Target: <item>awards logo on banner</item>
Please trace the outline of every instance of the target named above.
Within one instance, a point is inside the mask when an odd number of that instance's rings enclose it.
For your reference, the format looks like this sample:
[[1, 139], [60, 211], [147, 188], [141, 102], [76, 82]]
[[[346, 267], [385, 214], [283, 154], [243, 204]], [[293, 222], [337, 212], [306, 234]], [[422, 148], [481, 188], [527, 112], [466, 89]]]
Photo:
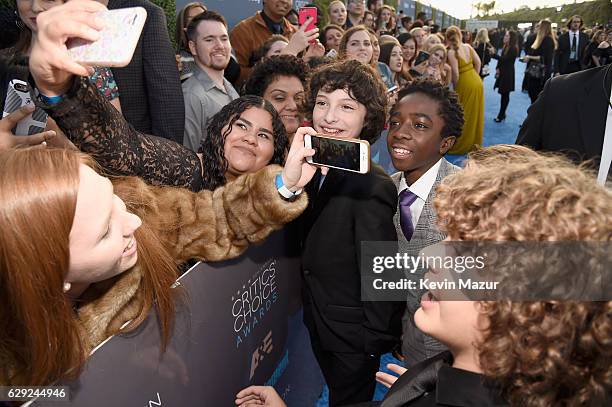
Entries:
[[[312, 406], [320, 394], [323, 380], [312, 353], [307, 331], [302, 322], [299, 301], [300, 264], [290, 243], [298, 241], [282, 231], [273, 234], [261, 245], [251, 247], [240, 258], [211, 264], [198, 263], [178, 279], [174, 286], [177, 291], [177, 308], [172, 339], [165, 352], [161, 353], [159, 326], [154, 312], [136, 331], [111, 337], [90, 356], [77, 381], [61, 384], [70, 386], [70, 402], [61, 401], [61, 405], [96, 407], [109, 406], [232, 406], [238, 391], [252, 384], [275, 385], [279, 393], [287, 396], [287, 402], [293, 406]], [[33, 406], [58, 405], [54, 402], [34, 400]], [[305, 368], [311, 377], [304, 378]]]

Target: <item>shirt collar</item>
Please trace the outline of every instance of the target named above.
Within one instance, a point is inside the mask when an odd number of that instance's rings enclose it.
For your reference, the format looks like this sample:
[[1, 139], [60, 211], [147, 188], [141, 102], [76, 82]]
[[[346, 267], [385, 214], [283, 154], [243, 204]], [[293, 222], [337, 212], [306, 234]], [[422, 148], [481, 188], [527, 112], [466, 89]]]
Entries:
[[262, 9], [261, 14], [261, 15], [266, 25], [270, 31], [274, 34], [284, 34], [283, 20], [282, 19], [280, 23], [273, 22], [270, 17], [266, 15], [264, 11]]
[[225, 89], [218, 87], [216, 83], [212, 80], [208, 74], [195, 63], [195, 74], [197, 79], [205, 90], [209, 91], [214, 88], [215, 88], [224, 93], [228, 94], [228, 83], [224, 77], [223, 82], [223, 86]]
[[490, 407], [497, 406], [506, 406], [509, 404], [502, 399], [500, 389], [486, 382], [483, 375], [445, 365], [443, 365], [438, 372], [436, 388], [436, 401], [437, 405], [459, 406], [463, 407], [474, 406]]
[[426, 201], [437, 178], [438, 173], [441, 165], [442, 159], [440, 159], [424, 174], [416, 181], [410, 186], [408, 186], [405, 177], [404, 173], [402, 172], [399, 185], [398, 192], [400, 192], [407, 188], [412, 192], [418, 196], [421, 200]]

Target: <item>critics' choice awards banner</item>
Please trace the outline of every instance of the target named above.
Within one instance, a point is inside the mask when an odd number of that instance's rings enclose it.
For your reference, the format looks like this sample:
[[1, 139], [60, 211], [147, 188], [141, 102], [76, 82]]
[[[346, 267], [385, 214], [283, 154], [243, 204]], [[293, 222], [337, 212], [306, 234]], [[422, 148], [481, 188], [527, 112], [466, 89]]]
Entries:
[[413, 20], [416, 16], [416, 4], [414, 0], [400, 0], [398, 3], [398, 10], [403, 10], [405, 16], [408, 16], [413, 18]]
[[134, 332], [115, 336], [99, 347], [89, 359], [78, 381], [69, 383], [71, 403], [34, 401], [34, 406], [65, 405], [94, 407], [101, 406], [232, 406], [238, 391], [252, 384], [272, 384], [291, 406], [313, 406], [322, 390], [323, 380], [311, 350], [307, 332], [302, 322], [300, 295], [300, 267], [296, 249], [288, 247], [288, 242], [297, 242], [285, 230], [274, 234], [262, 245], [252, 247], [238, 259], [211, 264], [199, 263], [178, 279], [175, 288], [182, 291], [182, 298], [179, 302], [172, 339], [165, 353], [160, 355], [160, 337], [157, 319], [153, 314]]

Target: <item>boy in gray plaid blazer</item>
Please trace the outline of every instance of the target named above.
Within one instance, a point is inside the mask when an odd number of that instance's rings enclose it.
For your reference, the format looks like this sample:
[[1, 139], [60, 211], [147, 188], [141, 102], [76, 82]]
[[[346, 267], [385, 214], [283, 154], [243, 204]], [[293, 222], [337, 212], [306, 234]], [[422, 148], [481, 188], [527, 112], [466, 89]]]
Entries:
[[[443, 158], [461, 134], [464, 121], [462, 108], [455, 93], [440, 83], [424, 79], [408, 85], [398, 94], [398, 101], [393, 108], [390, 115], [387, 145], [394, 167], [400, 171], [391, 176], [398, 190], [399, 198], [397, 211], [394, 218], [397, 232], [400, 252], [416, 257], [424, 247], [441, 242], [445, 237], [436, 226], [437, 219], [432, 203], [436, 193], [436, 189], [444, 177], [460, 169]], [[402, 351], [407, 368], [446, 349], [444, 346], [432, 338], [425, 335], [416, 328], [413, 317], [420, 304], [420, 299], [424, 292], [420, 290], [409, 290], [408, 295], [406, 313], [403, 322]], [[417, 280], [424, 274], [426, 270], [420, 269], [407, 277]]]

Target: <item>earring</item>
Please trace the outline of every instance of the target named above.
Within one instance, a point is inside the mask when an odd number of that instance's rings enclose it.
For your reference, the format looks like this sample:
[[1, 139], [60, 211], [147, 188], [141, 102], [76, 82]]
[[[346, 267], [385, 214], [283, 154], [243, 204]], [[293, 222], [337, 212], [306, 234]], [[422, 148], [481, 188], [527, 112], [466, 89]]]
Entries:
[[15, 15], [15, 24], [19, 30], [21, 30], [25, 27], [23, 22], [19, 16], [17, 11], [16, 10], [14, 11]]
[[71, 288], [71, 283], [69, 282], [64, 282], [63, 287], [63, 291], [64, 293], [68, 292]]

